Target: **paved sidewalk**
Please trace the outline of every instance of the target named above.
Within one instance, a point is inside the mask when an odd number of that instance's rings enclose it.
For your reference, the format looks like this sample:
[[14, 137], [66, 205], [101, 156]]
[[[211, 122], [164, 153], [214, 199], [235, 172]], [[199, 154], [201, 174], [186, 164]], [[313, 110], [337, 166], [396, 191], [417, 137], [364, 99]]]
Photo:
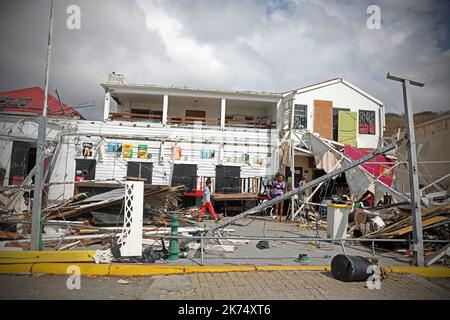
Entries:
[[[160, 299], [235, 299], [243, 300], [248, 299], [335, 299], [450, 299], [450, 289], [437, 284], [437, 279], [433, 282], [419, 276], [400, 274], [390, 274], [388, 278], [381, 282], [381, 290], [371, 290], [367, 288], [365, 282], [353, 283], [346, 283], [333, 279], [330, 272], [286, 271], [279, 271], [259, 272], [239, 272], [207, 274], [194, 274], [179, 276], [162, 277], [155, 279], [155, 283], [150, 286], [157, 286], [161, 288]], [[176, 277], [183, 278], [183, 283], [191, 283], [181, 290], [177, 288], [172, 290], [168, 279], [173, 283]], [[156, 296], [147, 296], [145, 292], [141, 297], [154, 299]], [[442, 283], [449, 283], [450, 279], [440, 279]]]
[[[235, 299], [239, 300], [252, 299], [260, 300], [269, 299], [428, 299], [450, 299], [450, 278], [435, 278], [431, 280], [414, 275], [406, 274], [389, 274], [387, 279], [382, 281], [380, 290], [371, 290], [367, 288], [365, 282], [351, 283], [345, 283], [334, 279], [330, 272], [300, 271], [252, 271], [248, 272], [210, 273], [202, 273], [178, 275], [163, 275], [148, 277], [82, 277], [80, 290], [68, 290], [66, 284], [67, 276], [35, 275], [0, 275], [0, 299], [149, 299], [153, 300], [164, 299], [192, 299], [196, 300], [215, 299]], [[120, 279], [125, 280], [126, 284], [118, 283]]]

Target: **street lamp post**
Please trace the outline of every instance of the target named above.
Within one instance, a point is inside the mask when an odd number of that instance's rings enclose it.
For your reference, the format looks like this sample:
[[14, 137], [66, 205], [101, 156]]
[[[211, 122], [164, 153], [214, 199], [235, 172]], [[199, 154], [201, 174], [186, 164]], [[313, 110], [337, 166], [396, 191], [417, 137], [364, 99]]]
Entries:
[[44, 100], [42, 116], [39, 119], [39, 125], [37, 143], [36, 164], [36, 168], [34, 188], [32, 213], [31, 250], [43, 250], [41, 223], [42, 215], [42, 206], [41, 202], [42, 198], [42, 192], [44, 181], [44, 164], [46, 141], [46, 123], [47, 119], [48, 89], [50, 64], [53, 27], [53, 0], [51, 1], [50, 16], [50, 20], [48, 38], [47, 57], [45, 79]]
[[424, 266], [424, 258], [423, 235], [421, 211], [421, 194], [419, 188], [416, 147], [413, 114], [410, 98], [408, 91], [409, 85], [423, 87], [424, 83], [404, 77], [392, 75], [388, 72], [387, 79], [397, 81], [402, 83], [405, 116], [406, 120], [406, 126], [408, 153], [408, 165], [411, 200], [411, 209], [413, 224], [413, 254], [414, 264], [418, 266]]

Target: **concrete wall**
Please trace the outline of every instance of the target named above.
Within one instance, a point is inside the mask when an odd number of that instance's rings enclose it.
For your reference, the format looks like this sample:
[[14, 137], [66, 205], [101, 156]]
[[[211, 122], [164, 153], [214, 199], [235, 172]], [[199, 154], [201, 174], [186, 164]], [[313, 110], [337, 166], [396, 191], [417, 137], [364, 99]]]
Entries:
[[[423, 187], [445, 175], [450, 173], [450, 116], [421, 124], [415, 127], [415, 134], [416, 138], [419, 178], [419, 182]], [[409, 193], [409, 182], [407, 164], [402, 164], [396, 172], [397, 183], [398, 189]], [[398, 151], [401, 156], [400, 160], [407, 161], [406, 151], [407, 152], [406, 146], [403, 144]], [[450, 177], [439, 183], [443, 188], [448, 190], [450, 185]], [[423, 163], [423, 162], [439, 161], [441, 163]], [[426, 191], [433, 191], [432, 188]]]

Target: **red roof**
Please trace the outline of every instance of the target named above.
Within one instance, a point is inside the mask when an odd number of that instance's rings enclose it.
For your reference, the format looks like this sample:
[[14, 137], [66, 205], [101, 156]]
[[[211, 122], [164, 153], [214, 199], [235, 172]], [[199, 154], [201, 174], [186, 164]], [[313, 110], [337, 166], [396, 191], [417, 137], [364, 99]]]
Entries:
[[[0, 111], [31, 113], [42, 115], [43, 107], [44, 90], [40, 87], [33, 87], [9, 91], [0, 92]], [[63, 103], [60, 104], [59, 100], [49, 93], [47, 102], [48, 108], [46, 113], [50, 116], [78, 116], [82, 117], [75, 109]]]

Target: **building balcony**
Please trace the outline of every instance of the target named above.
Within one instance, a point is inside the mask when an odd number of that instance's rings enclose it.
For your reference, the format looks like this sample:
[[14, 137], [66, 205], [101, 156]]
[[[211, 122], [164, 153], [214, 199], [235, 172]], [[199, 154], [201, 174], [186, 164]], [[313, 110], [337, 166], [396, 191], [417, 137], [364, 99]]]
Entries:
[[[218, 118], [196, 117], [186, 116], [168, 116], [166, 124], [175, 127], [187, 127], [197, 125], [201, 125], [215, 127], [221, 127], [221, 120]], [[276, 122], [264, 118], [254, 119], [247, 119], [240, 117], [227, 116], [225, 120], [225, 127], [255, 128], [262, 129], [274, 129], [276, 126]], [[109, 120], [116, 121], [122, 121], [143, 122], [164, 124], [163, 123], [162, 115], [137, 113], [117, 112], [113, 112], [109, 114]]]

